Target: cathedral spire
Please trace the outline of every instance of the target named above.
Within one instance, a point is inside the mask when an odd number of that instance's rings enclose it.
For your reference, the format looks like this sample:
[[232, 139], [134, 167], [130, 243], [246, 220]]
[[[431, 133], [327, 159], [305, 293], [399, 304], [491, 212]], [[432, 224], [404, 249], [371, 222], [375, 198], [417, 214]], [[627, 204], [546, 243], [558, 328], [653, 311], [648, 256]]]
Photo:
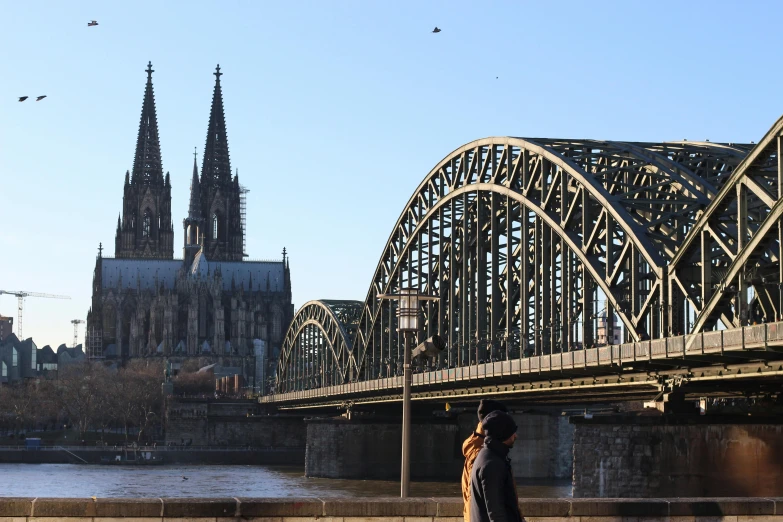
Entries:
[[134, 165], [129, 177], [127, 172], [123, 192], [123, 206], [121, 222], [115, 238], [115, 256], [119, 258], [146, 258], [173, 259], [173, 229], [171, 221], [171, 184], [169, 175], [164, 176], [161, 164], [160, 147], [152, 81], [153, 66], [149, 62], [146, 70], [147, 79], [136, 147]]
[[191, 184], [190, 204], [189, 207], [188, 218], [194, 220], [201, 219], [200, 202], [201, 204], [200, 185], [198, 174], [197, 160], [196, 158], [197, 154], [194, 149], [194, 157], [193, 172]]
[[228, 146], [220, 78], [221, 74], [219, 64], [214, 74], [216, 77], [204, 155], [202, 171], [202, 183], [223, 183], [231, 181], [231, 172]]
[[161, 162], [159, 138], [152, 81], [152, 66], [150, 61], [146, 70], [147, 74], [147, 81], [141, 115], [132, 175], [132, 183], [144, 185], [152, 184], [161, 186], [164, 182]]

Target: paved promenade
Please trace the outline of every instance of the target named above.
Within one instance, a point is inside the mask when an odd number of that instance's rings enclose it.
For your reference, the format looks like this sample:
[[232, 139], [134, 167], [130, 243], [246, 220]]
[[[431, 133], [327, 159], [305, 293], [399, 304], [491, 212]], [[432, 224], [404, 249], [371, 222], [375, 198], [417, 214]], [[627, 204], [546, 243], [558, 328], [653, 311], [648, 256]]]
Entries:
[[[193, 499], [112, 499], [0, 498], [0, 520], [11, 522], [115, 522], [119, 518], [131, 518], [139, 522], [172, 521], [222, 522], [255, 520], [259, 522], [447, 522], [462, 521], [462, 501], [458, 498], [370, 499], [287, 499], [237, 498]], [[627, 522], [651, 521], [690, 522], [783, 522], [783, 498], [666, 499], [520, 499], [520, 509], [529, 522]]]

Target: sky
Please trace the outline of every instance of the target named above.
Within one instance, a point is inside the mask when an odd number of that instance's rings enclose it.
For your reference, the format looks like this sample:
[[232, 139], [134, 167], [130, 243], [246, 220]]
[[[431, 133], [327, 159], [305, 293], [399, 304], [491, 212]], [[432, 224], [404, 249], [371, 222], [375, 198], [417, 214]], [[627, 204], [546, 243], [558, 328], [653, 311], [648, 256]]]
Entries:
[[[783, 16], [782, 2], [658, 1], [654, 2], [396, 1], [246, 1], [24, 2], [0, 0], [3, 22], [0, 49], [0, 289], [68, 295], [70, 300], [27, 298], [25, 305], [23, 337], [33, 337], [38, 346], [73, 343], [73, 319], [86, 319], [98, 244], [112, 256], [117, 216], [121, 210], [124, 175], [132, 166], [148, 61], [152, 62], [163, 168], [171, 174], [175, 257], [181, 257], [182, 221], [187, 212], [194, 146], [201, 165], [216, 67], [219, 62], [232, 166], [247, 189], [247, 249], [252, 259], [280, 259], [283, 246], [289, 254], [295, 308], [312, 299], [364, 299], [382, 250], [406, 201], [434, 165], [464, 143], [487, 136], [511, 136], [659, 141], [687, 139], [733, 142], [758, 141], [782, 112], [779, 21]], [[0, 314], [16, 317], [16, 297], [0, 296]]]

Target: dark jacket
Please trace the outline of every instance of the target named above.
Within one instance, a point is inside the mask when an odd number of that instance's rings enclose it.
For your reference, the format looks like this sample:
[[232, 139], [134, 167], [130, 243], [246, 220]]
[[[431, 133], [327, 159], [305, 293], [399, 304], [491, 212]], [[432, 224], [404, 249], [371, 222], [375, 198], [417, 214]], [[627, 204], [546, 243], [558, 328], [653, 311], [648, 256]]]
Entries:
[[506, 445], [487, 436], [483, 447], [475, 460], [471, 474], [470, 517], [470, 522], [520, 522], [524, 521], [519, 511], [518, 502], [510, 461], [508, 457], [509, 449]]

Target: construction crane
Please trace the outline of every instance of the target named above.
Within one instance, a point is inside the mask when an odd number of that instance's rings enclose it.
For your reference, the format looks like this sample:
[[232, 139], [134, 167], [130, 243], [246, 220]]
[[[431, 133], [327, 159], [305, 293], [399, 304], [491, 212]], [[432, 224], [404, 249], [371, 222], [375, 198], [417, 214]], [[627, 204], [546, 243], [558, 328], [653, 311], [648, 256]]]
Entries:
[[78, 337], [78, 325], [83, 323], [86, 321], [79, 319], [75, 319], [70, 322], [74, 325], [74, 336], [73, 345], [74, 349], [77, 345]]
[[6, 294], [16, 296], [18, 300], [18, 319], [17, 330], [19, 340], [24, 340], [23, 334], [22, 323], [24, 303], [24, 298], [29, 297], [54, 298], [59, 299], [70, 299], [69, 296], [56, 295], [22, 291], [14, 291], [0, 290], [0, 295]]

